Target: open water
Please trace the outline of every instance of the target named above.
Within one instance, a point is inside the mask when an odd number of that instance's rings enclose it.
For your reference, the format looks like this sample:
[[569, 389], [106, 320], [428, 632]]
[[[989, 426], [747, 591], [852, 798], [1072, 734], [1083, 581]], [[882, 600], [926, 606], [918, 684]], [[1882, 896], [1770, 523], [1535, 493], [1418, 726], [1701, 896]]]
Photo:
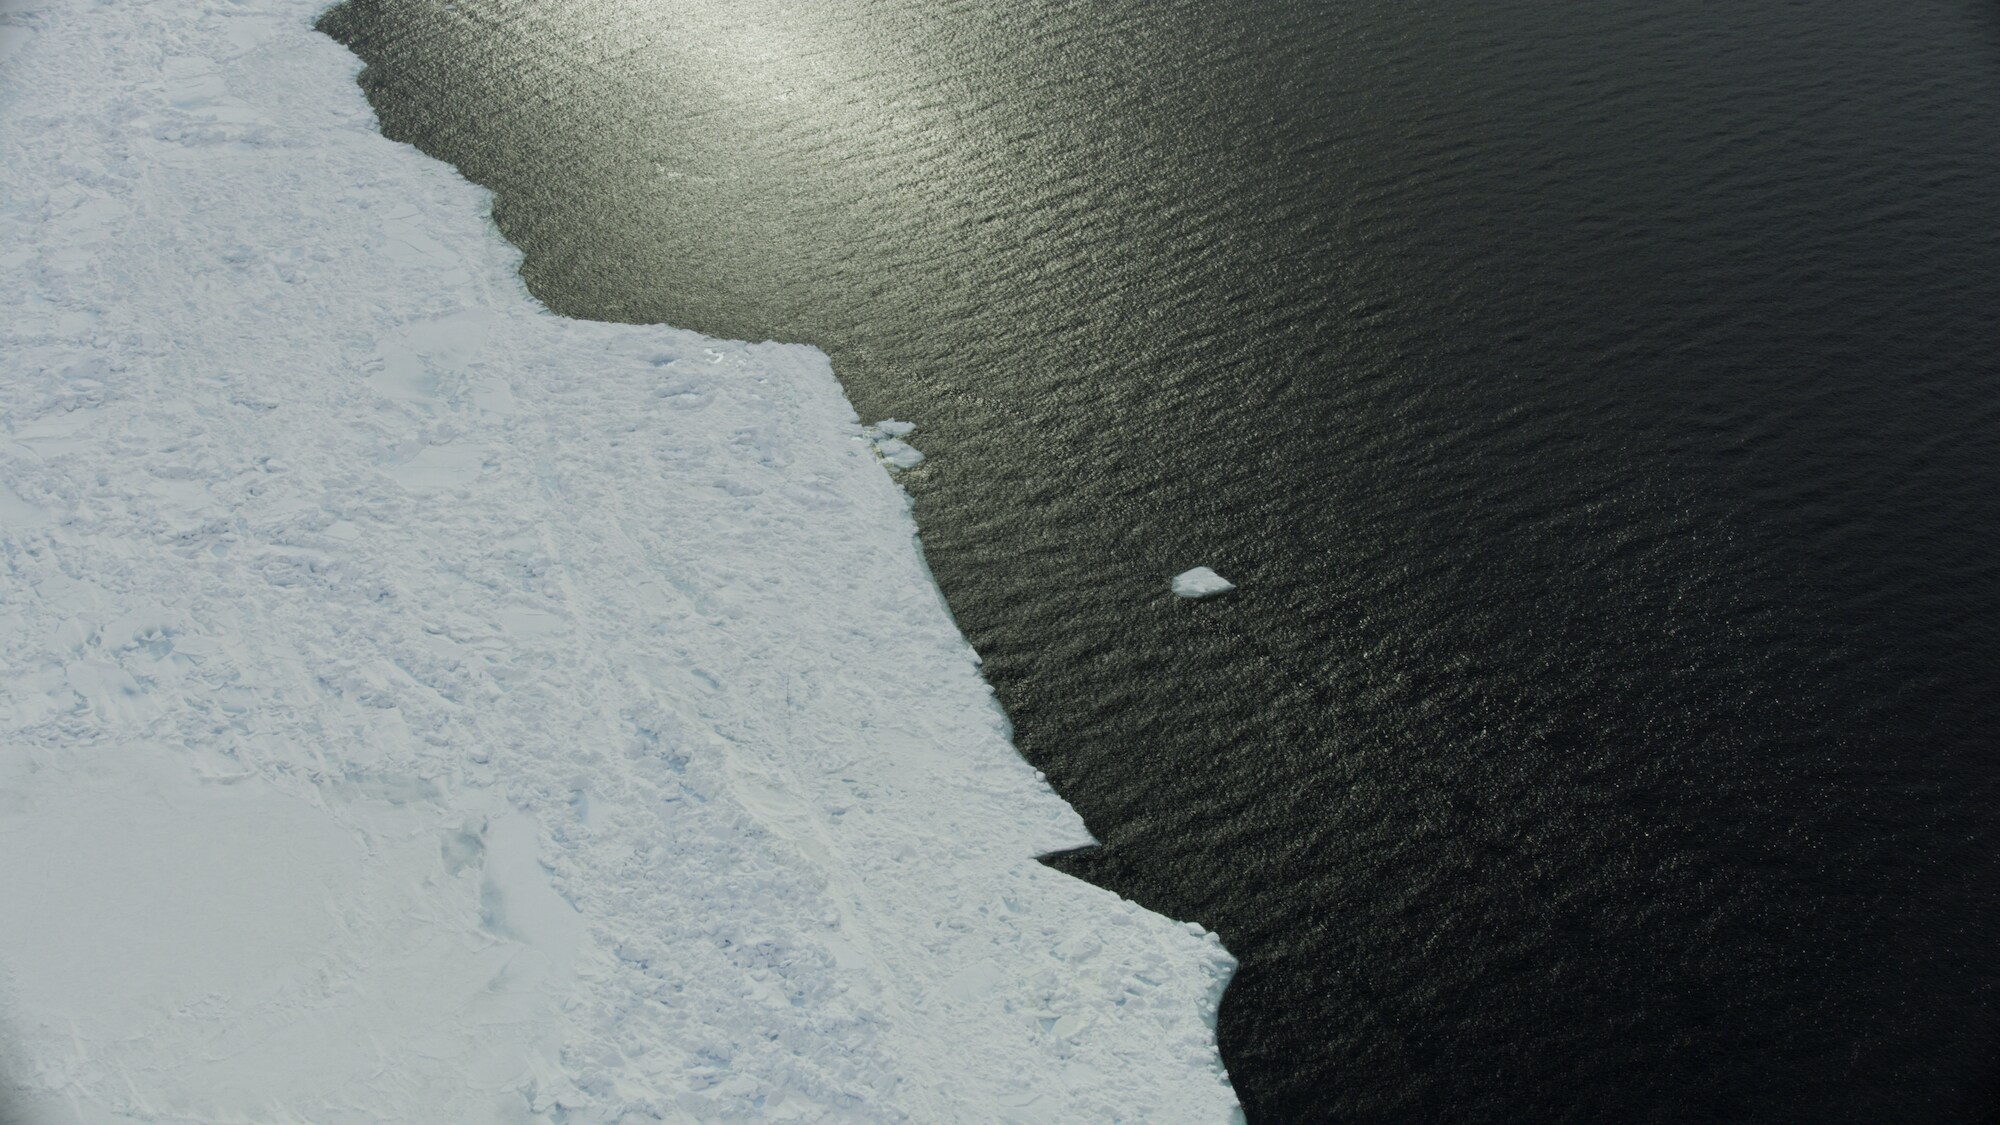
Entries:
[[[1169, 914], [1215, 927], [1243, 963], [1221, 1012], [1220, 1045], [1252, 1122], [1951, 1122], [2000, 1109], [2000, 19], [1992, 0], [731, 0], [348, 0], [324, 25], [359, 53], [385, 127], [489, 186], [533, 292], [560, 313], [822, 345], [864, 416], [914, 419], [928, 463], [908, 476], [933, 569], [1017, 726], [1019, 743], [1105, 843], [1051, 862]], [[1168, 576], [1211, 564], [1242, 589], [1212, 603], [1174, 600]]]

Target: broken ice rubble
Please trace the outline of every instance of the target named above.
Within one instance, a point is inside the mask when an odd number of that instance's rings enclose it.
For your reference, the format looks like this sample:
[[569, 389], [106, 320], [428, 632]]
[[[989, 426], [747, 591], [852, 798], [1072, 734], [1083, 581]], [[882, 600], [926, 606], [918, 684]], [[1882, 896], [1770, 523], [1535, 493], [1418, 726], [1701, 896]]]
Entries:
[[870, 436], [879, 457], [894, 470], [904, 470], [913, 468], [925, 459], [923, 453], [901, 439], [916, 430], [915, 423], [893, 419], [886, 419], [870, 427]]

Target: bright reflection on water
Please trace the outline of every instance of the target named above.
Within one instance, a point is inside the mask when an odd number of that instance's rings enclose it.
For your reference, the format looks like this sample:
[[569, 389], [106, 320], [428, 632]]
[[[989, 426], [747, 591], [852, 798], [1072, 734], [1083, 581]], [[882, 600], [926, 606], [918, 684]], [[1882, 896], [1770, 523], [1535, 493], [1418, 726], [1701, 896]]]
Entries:
[[[2000, 30], [1990, 5], [1612, 0], [1084, 3], [1073, 1], [354, 0], [331, 23], [362, 55], [385, 126], [492, 187], [533, 289], [558, 312], [824, 345], [864, 416], [915, 418], [928, 463], [908, 477], [935, 571], [1036, 761], [1108, 845], [1062, 864], [1164, 911], [1216, 927], [1245, 962], [1222, 1012], [1223, 1052], [1255, 1121], [1952, 1121], [2000, 1104], [2000, 819], [2000, 409], [2000, 246], [1990, 200], [2000, 172]], [[1201, 563], [1238, 581], [1240, 593], [1198, 606], [1171, 598], [1166, 577]]]

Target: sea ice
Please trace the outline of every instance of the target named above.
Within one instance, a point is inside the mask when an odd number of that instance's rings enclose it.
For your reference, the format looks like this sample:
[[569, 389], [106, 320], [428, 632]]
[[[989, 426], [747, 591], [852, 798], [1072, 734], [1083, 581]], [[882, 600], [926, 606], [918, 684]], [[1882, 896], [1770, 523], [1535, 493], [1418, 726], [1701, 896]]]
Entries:
[[928, 576], [904, 492], [853, 440], [861, 427], [819, 351], [556, 318], [528, 299], [480, 188], [377, 132], [348, 53], [309, 27], [325, 0], [14, 0], [0, 24], [0, 730], [0, 1119], [43, 1125], [237, 1121], [608, 1124], [634, 1121], [1223, 1122], [1237, 1109], [1213, 1042], [1216, 998], [1234, 963], [1215, 943], [1033, 858], [1091, 842], [1082, 822], [1012, 749], [1005, 719]]
[[908, 443], [893, 438], [878, 442], [875, 447], [877, 452], [887, 464], [897, 469], [907, 469], [912, 468], [924, 461], [924, 455]]
[[1178, 596], [1191, 599], [1200, 599], [1228, 592], [1236, 588], [1234, 584], [1210, 568], [1203, 565], [1178, 574], [1172, 580], [1172, 590]]
[[893, 419], [885, 419], [868, 428], [867, 435], [877, 453], [891, 469], [902, 470], [913, 468], [924, 460], [924, 454], [903, 440], [917, 428], [915, 423]]

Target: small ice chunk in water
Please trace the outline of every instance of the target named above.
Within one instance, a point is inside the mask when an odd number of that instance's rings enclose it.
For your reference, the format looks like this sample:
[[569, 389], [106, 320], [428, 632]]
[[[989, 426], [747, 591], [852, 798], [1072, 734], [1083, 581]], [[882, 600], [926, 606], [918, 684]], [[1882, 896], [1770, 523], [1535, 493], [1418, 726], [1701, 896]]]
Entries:
[[867, 434], [877, 453], [891, 469], [900, 470], [912, 468], [924, 460], [924, 454], [900, 439], [907, 436], [917, 428], [915, 423], [890, 418], [868, 427]]
[[1234, 584], [1205, 565], [1184, 572], [1172, 578], [1172, 591], [1182, 598], [1198, 599], [1228, 592], [1236, 588]]
[[902, 469], [912, 468], [924, 460], [924, 455], [919, 451], [905, 442], [891, 438], [877, 443], [875, 447], [878, 454], [893, 468]]

